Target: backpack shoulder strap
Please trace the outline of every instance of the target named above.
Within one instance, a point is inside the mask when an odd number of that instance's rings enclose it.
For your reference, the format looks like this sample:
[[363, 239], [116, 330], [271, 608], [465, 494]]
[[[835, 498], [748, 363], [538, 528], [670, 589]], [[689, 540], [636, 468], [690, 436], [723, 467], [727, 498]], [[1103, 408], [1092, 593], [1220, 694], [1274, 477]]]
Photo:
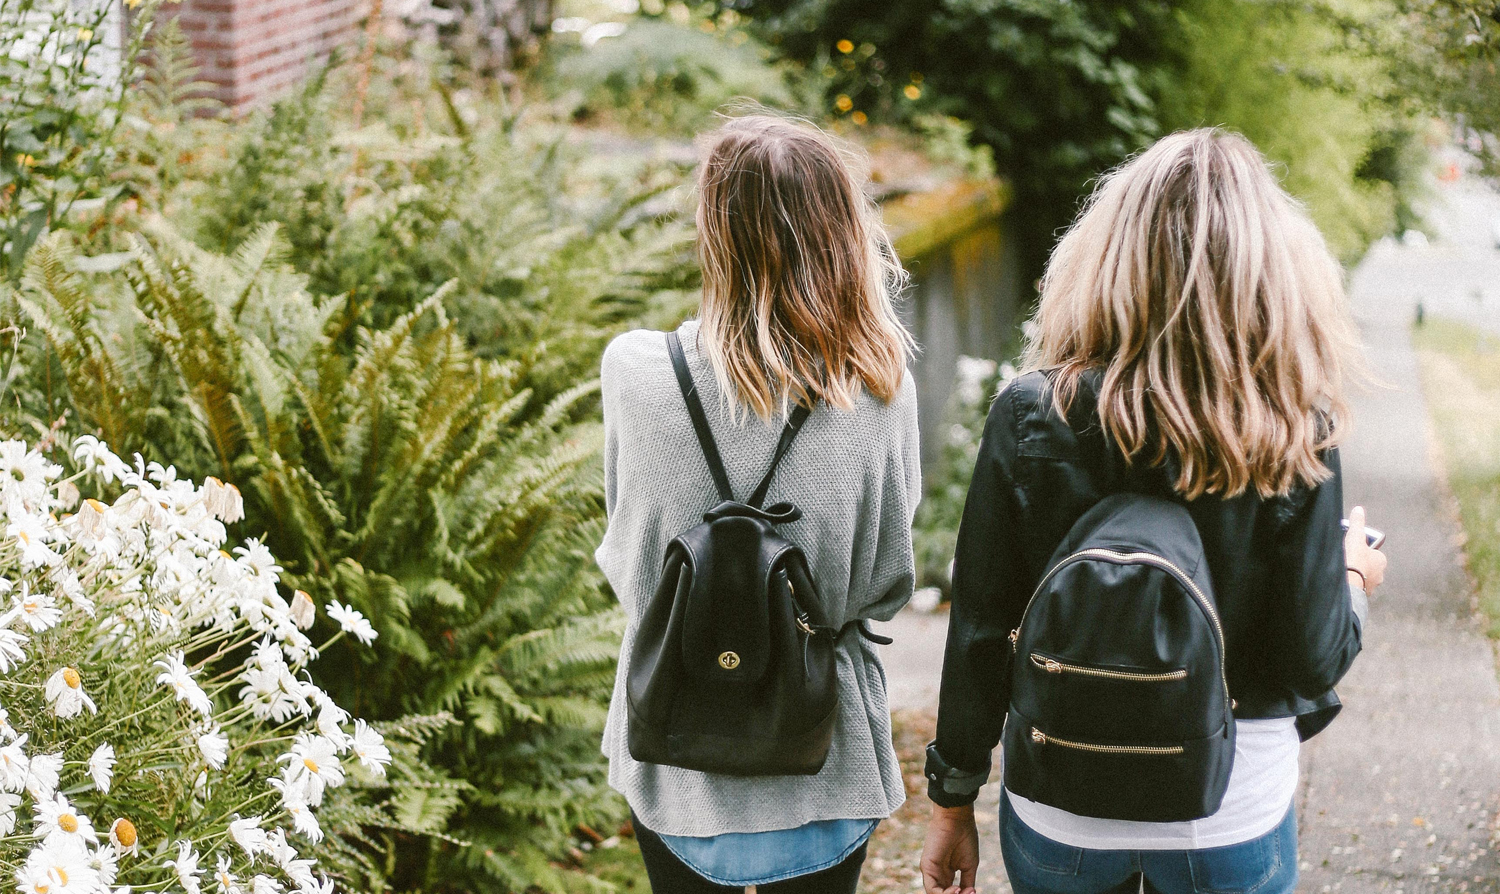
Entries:
[[685, 402], [703, 455], [708, 465], [720, 499], [727, 502], [734, 499], [725, 468], [719, 453], [690, 371], [677, 332], [667, 332], [667, 345], [676, 377]]
[[799, 404], [788, 418], [767, 471], [749, 500], [748, 505], [755, 508], [761, 508], [778, 465], [789, 449], [793, 441], [810, 414], [810, 408]]

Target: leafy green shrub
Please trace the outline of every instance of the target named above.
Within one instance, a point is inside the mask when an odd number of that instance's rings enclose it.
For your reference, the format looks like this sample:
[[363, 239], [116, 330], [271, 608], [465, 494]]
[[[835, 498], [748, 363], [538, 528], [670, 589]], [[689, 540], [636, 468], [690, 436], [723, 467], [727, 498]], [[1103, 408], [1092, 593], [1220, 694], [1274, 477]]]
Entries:
[[639, 18], [626, 24], [622, 33], [586, 46], [554, 47], [553, 77], [548, 80], [553, 91], [576, 90], [580, 97], [575, 116], [601, 115], [621, 122], [635, 130], [688, 136], [711, 125], [713, 112], [730, 101], [742, 98], [781, 108], [795, 107], [799, 102], [783, 73], [766, 62], [764, 49], [740, 30], [727, 37], [714, 32], [713, 22], [704, 22], [708, 30], [677, 24], [666, 18]]
[[12, 282], [19, 276], [26, 253], [36, 241], [65, 218], [80, 203], [107, 206], [127, 196], [129, 185], [105, 181], [116, 165], [117, 146], [113, 140], [142, 43], [159, 0], [131, 0], [138, 26], [131, 29], [123, 54], [110, 38], [118, 28], [116, 3], [77, 4], [62, 0], [12, 0], [0, 4], [0, 275]]
[[285, 260], [306, 276], [313, 293], [348, 296], [350, 309], [362, 323], [384, 328], [451, 280], [444, 304], [468, 346], [484, 357], [513, 359], [538, 397], [532, 410], [592, 372], [605, 343], [628, 321], [646, 319], [666, 325], [684, 311], [698, 275], [690, 253], [691, 229], [675, 217], [666, 193], [684, 183], [683, 166], [624, 154], [604, 164], [568, 141], [568, 131], [541, 121], [523, 127], [496, 102], [450, 90], [396, 66], [373, 79], [367, 125], [355, 131], [347, 120], [348, 72], [336, 72], [245, 122], [218, 125], [226, 150], [202, 178], [165, 199], [163, 209], [197, 244], [227, 254], [266, 223], [279, 223], [288, 248]]
[[563, 884], [548, 858], [577, 823], [618, 809], [604, 794], [597, 740], [613, 676], [620, 617], [590, 557], [601, 531], [602, 497], [596, 459], [601, 439], [592, 382], [568, 388], [528, 415], [531, 396], [518, 361], [481, 358], [469, 350], [439, 291], [381, 328], [362, 326], [350, 296], [316, 296], [284, 262], [289, 250], [274, 226], [263, 227], [228, 257], [204, 251], [159, 225], [114, 271], [84, 274], [69, 240], [60, 234], [35, 250], [21, 302], [63, 373], [73, 427], [103, 433], [126, 450], [172, 459], [189, 476], [215, 475], [243, 490], [247, 530], [262, 535], [285, 569], [282, 580], [325, 604], [349, 604], [370, 618], [380, 636], [369, 654], [342, 641], [325, 650], [319, 682], [364, 716], [384, 720], [450, 710], [462, 723], [435, 731], [422, 754], [446, 775], [394, 793], [392, 826], [441, 836], [429, 839], [398, 833], [371, 837], [396, 888], [455, 892], [498, 883], [507, 891]]

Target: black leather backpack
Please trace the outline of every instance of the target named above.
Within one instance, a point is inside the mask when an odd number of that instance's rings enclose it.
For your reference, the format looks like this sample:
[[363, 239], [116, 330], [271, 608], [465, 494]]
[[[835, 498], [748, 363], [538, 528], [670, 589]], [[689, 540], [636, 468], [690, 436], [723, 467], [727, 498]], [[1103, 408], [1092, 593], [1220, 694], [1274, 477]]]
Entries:
[[802, 550], [777, 532], [776, 526], [800, 519], [801, 511], [787, 502], [761, 508], [776, 469], [811, 410], [800, 405], [790, 415], [764, 477], [748, 501], [736, 502], [676, 333], [667, 334], [669, 352], [695, 431], [721, 500], [701, 522], [673, 539], [667, 548], [661, 580], [647, 607], [631, 648], [628, 682], [628, 749], [635, 760], [708, 772], [746, 776], [814, 774], [822, 768], [831, 745], [838, 705], [835, 647], [840, 630], [828, 625]]
[[1047, 570], [1010, 638], [1014, 650], [1011, 701], [1004, 731], [1005, 786], [1015, 794], [1080, 815], [1112, 819], [1161, 822], [1199, 819], [1217, 812], [1226, 790], [1234, 755], [1234, 718], [1224, 670], [1224, 644], [1200, 535], [1185, 507], [1165, 499], [1137, 494], [1115, 494], [1098, 503], [1078, 520], [1052, 557]]

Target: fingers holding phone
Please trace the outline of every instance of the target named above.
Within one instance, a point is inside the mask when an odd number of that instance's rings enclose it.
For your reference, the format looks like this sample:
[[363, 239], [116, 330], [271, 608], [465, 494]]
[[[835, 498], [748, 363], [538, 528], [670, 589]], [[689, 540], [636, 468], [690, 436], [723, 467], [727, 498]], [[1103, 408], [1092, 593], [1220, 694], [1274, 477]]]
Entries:
[[1355, 506], [1345, 524], [1346, 531], [1345, 538], [1346, 564], [1350, 571], [1351, 583], [1358, 583], [1367, 594], [1372, 594], [1382, 582], [1387, 564], [1386, 556], [1379, 549], [1385, 538], [1383, 533], [1366, 528], [1364, 508]]

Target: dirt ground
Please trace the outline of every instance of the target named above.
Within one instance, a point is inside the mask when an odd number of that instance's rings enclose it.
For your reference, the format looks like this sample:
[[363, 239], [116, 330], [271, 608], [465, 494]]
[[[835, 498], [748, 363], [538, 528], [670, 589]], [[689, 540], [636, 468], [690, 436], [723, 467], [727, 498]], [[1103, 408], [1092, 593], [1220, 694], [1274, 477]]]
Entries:
[[[935, 713], [916, 711], [896, 711], [893, 716], [896, 745], [906, 783], [908, 799], [901, 809], [879, 825], [872, 838], [860, 888], [863, 893], [921, 891], [919, 862], [931, 805], [926, 796], [926, 782], [923, 772], [925, 745], [933, 739], [936, 720]], [[993, 780], [982, 791], [976, 806], [976, 817], [981, 837], [981, 864], [977, 888], [985, 894], [1009, 894], [1011, 889], [1006, 881], [999, 851], [998, 828], [999, 780]]]

